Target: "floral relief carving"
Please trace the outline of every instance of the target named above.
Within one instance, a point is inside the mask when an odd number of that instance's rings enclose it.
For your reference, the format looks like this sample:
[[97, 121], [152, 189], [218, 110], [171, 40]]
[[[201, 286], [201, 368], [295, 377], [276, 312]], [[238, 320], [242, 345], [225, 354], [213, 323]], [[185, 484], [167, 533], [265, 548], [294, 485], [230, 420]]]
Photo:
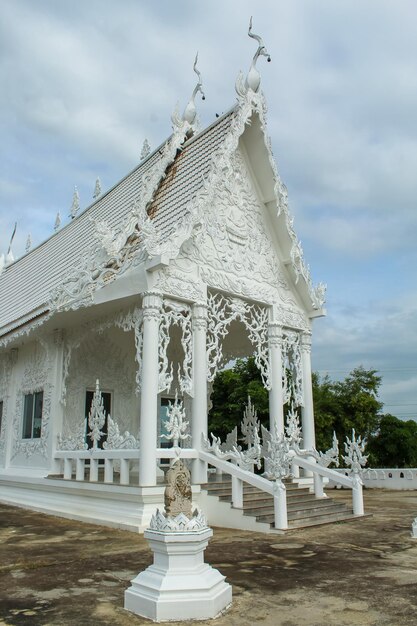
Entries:
[[159, 330], [159, 393], [165, 391], [169, 392], [174, 378], [173, 367], [173, 363], [169, 361], [168, 350], [171, 340], [170, 329], [176, 325], [181, 331], [181, 343], [183, 355], [182, 361], [178, 362], [177, 375], [177, 379], [181, 392], [192, 396], [193, 390], [192, 363], [192, 334], [191, 309], [189, 305], [168, 299], [164, 299]]
[[282, 372], [283, 403], [286, 404], [292, 400], [295, 406], [303, 406], [303, 382], [302, 373], [301, 350], [301, 340], [300, 333], [288, 330], [284, 330], [283, 334], [282, 349], [282, 364], [283, 362]]
[[266, 389], [271, 389], [268, 341], [268, 309], [263, 306], [246, 302], [240, 299], [217, 293], [213, 294], [209, 293], [208, 298], [207, 354], [208, 382], [213, 381], [224, 357], [222, 349], [222, 342], [228, 332], [229, 327], [232, 321], [237, 320], [241, 321], [248, 332], [248, 337], [255, 349], [254, 354], [256, 364], [260, 371], [263, 383]]
[[[182, 255], [201, 266], [203, 279], [210, 284], [243, 295], [247, 295], [271, 302], [278, 297], [278, 292], [288, 292], [289, 288], [284, 277], [272, 242], [267, 232], [260, 204], [252, 187], [250, 175], [240, 151], [235, 151], [223, 165], [220, 179], [215, 190], [211, 207], [200, 215], [200, 223], [182, 249]], [[224, 281], [228, 282], [227, 288]]]
[[111, 412], [120, 416], [120, 430], [134, 432], [137, 427], [136, 423], [138, 412], [137, 401], [135, 391], [135, 357], [133, 345], [126, 342], [126, 348], [119, 341], [120, 337], [116, 329], [109, 329], [105, 339], [96, 333], [89, 334], [73, 353], [67, 383], [67, 399], [64, 416], [63, 438], [67, 439], [72, 436], [74, 432], [86, 432], [85, 415], [85, 397], [86, 389], [94, 390], [96, 385], [96, 379], [99, 378], [102, 390], [112, 392], [112, 407]]
[[[51, 405], [53, 386], [50, 381], [52, 368], [47, 346], [43, 341], [43, 345], [36, 343], [35, 347], [31, 354], [27, 357], [24, 373], [18, 389], [12, 428], [13, 428], [13, 441], [12, 460], [19, 454], [24, 454], [27, 459], [36, 454], [38, 454], [46, 459], [48, 455], [49, 429], [51, 414]], [[35, 393], [43, 390], [43, 403], [41, 429], [41, 437], [34, 439], [26, 440], [22, 438], [24, 399], [25, 395]]]
[[0, 458], [4, 455], [6, 440], [6, 434], [9, 416], [9, 389], [13, 363], [13, 358], [11, 353], [8, 354], [4, 353], [0, 355], [0, 399], [3, 403], [3, 407], [2, 420], [0, 434]]

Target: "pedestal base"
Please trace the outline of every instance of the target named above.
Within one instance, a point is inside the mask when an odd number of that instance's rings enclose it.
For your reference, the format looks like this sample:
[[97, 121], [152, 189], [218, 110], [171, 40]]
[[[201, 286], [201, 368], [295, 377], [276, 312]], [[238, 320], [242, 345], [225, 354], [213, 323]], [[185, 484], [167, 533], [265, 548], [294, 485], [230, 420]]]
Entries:
[[213, 532], [209, 527], [201, 530], [181, 532], [163, 532], [148, 530], [143, 533], [154, 553], [154, 563], [132, 580], [132, 585], [125, 593], [125, 609], [154, 621], [204, 620], [215, 617], [232, 603], [232, 589], [220, 572], [204, 562], [204, 551]]

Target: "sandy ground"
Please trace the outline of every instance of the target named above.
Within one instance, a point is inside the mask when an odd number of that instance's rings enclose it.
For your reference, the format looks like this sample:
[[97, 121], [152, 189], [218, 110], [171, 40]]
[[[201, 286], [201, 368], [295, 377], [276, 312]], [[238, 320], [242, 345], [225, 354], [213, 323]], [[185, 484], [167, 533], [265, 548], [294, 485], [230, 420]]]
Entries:
[[[365, 491], [365, 507], [373, 516], [350, 522], [293, 531], [284, 535], [266, 535], [217, 528], [206, 552], [206, 560], [224, 574], [233, 587], [233, 605], [226, 613], [213, 621], [197, 622], [219, 626], [250, 626], [257, 624], [268, 626], [410, 626], [417, 625], [417, 540], [412, 540], [410, 534], [412, 520], [417, 516], [417, 492]], [[60, 626], [77, 625], [133, 626], [152, 623], [123, 610], [123, 594], [132, 578], [151, 563], [152, 555], [143, 536], [62, 519], [0, 504], [0, 625]], [[337, 492], [338, 499], [349, 498], [348, 492]]]

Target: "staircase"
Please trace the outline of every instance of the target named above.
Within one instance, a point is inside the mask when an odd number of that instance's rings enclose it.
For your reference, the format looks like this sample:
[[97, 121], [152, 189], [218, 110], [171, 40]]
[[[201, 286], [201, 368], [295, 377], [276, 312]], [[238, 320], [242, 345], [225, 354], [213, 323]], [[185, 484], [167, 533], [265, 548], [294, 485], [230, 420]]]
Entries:
[[[308, 487], [300, 487], [290, 480], [285, 480], [287, 495], [288, 529], [302, 528], [358, 518], [346, 504], [337, 502], [330, 497], [322, 498], [317, 498], [310, 491]], [[269, 524], [274, 529], [274, 512], [273, 497], [255, 487], [245, 484], [243, 488], [243, 515], [255, 517], [256, 521]], [[231, 480], [228, 475], [215, 475], [211, 476], [208, 483], [200, 487], [206, 490], [209, 496], [217, 497], [220, 501], [232, 503], [232, 493]]]

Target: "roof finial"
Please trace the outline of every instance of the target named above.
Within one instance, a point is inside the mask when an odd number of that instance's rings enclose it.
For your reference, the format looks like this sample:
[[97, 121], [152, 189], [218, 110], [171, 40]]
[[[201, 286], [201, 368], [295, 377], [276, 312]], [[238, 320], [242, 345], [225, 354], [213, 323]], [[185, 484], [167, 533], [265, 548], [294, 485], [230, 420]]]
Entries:
[[202, 100], [205, 100], [205, 95], [202, 88], [202, 83], [201, 74], [197, 68], [198, 52], [197, 52], [193, 68], [198, 77], [198, 82], [194, 89], [191, 97], [184, 111], [183, 116], [183, 120], [187, 122], [191, 125], [195, 122], [197, 112], [195, 104], [195, 97], [199, 91], [202, 95]]
[[29, 232], [27, 239], [25, 249], [25, 250], [27, 254], [30, 250], [32, 245], [31, 235]]
[[14, 260], [14, 256], [12, 252], [12, 245], [13, 241], [17, 228], [17, 222], [15, 222], [15, 224], [13, 232], [10, 241], [7, 253], [5, 260], [5, 265], [7, 265], [13, 262]]
[[248, 32], [249, 37], [255, 39], [258, 43], [258, 48], [254, 55], [245, 83], [246, 87], [251, 89], [255, 92], [257, 92], [259, 88], [260, 84], [260, 75], [256, 67], [256, 63], [260, 55], [267, 57], [268, 62], [271, 62], [271, 58], [260, 36], [252, 33], [252, 15], [250, 21]]
[[56, 218], [54, 226], [54, 231], [57, 232], [60, 227], [61, 223], [61, 217], [59, 211], [56, 216]]
[[93, 199], [96, 200], [102, 193], [100, 178], [98, 176], [95, 183], [94, 193], [93, 194]]
[[141, 162], [143, 160], [150, 154], [151, 150], [150, 145], [146, 137], [143, 143], [141, 152], [140, 157]]
[[72, 203], [70, 212], [70, 216], [73, 220], [80, 208], [80, 201], [79, 194], [77, 188], [77, 186], [75, 186], [74, 190]]

